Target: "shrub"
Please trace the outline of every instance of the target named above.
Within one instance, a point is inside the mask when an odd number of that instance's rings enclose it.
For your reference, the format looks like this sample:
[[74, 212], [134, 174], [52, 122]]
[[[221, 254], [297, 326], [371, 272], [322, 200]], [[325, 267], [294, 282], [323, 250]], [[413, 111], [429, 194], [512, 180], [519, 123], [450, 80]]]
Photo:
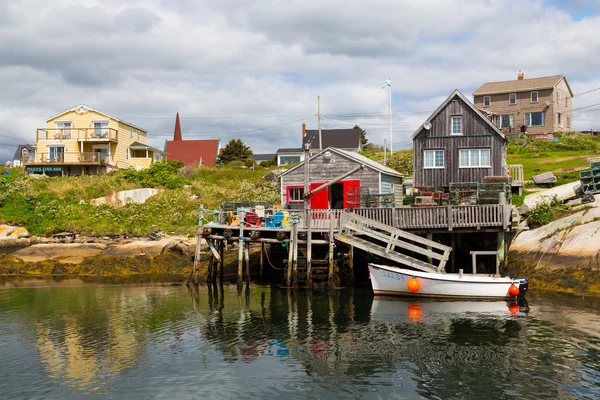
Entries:
[[228, 163], [227, 166], [236, 168], [240, 168], [240, 167], [244, 166], [244, 163], [241, 161], [237, 160]]
[[150, 168], [138, 171], [132, 170], [128, 170], [124, 171], [122, 177], [126, 180], [139, 183], [143, 187], [158, 187], [165, 186], [169, 180], [171, 180], [178, 172], [178, 168], [166, 162], [156, 162], [151, 165]]
[[413, 175], [413, 150], [407, 151], [398, 151], [393, 153], [393, 155], [388, 158], [387, 162], [387, 166], [408, 176]]
[[167, 163], [172, 166], [178, 169], [179, 169], [184, 167], [184, 163], [182, 161], [176, 160], [168, 160]]
[[253, 167], [256, 162], [256, 161], [250, 158], [249, 158], [245, 160], [244, 165], [249, 168]]
[[550, 201], [546, 201], [539, 204], [533, 209], [527, 213], [527, 217], [528, 225], [533, 228], [545, 225], [552, 221], [556, 213], [562, 211], [565, 207], [563, 203], [555, 197]]

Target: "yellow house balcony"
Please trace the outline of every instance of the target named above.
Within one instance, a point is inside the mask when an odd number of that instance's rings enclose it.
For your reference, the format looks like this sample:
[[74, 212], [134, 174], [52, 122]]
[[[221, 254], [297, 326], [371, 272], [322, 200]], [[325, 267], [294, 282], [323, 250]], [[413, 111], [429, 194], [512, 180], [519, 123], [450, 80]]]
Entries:
[[102, 165], [110, 163], [110, 157], [104, 153], [96, 152], [51, 152], [49, 153], [38, 153], [24, 156], [24, 163], [26, 166], [41, 165]]
[[118, 142], [118, 130], [113, 128], [104, 127], [102, 128], [38, 128], [36, 136], [38, 141], [49, 140], [57, 140], [61, 141], [66, 140], [71, 140], [75, 139], [79, 141], [92, 142]]

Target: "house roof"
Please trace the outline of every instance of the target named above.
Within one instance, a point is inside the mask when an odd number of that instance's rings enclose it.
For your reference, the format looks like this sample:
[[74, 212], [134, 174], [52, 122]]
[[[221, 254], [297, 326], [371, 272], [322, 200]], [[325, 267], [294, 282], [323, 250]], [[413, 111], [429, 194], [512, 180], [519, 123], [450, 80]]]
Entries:
[[[399, 177], [403, 177], [403, 174], [368, 158], [355, 152], [343, 150], [338, 148], [328, 147], [309, 158], [309, 162], [320, 156], [324, 153], [328, 151], [336, 153], [344, 157], [346, 157], [377, 171], [384, 174]], [[292, 171], [303, 166], [304, 162], [303, 160], [302, 162], [282, 173], [280, 176], [286, 175]]]
[[277, 150], [277, 154], [286, 153], [302, 153], [304, 149], [300, 148], [281, 148]]
[[165, 154], [169, 154], [164, 151], [142, 143], [135, 141], [130, 146], [131, 149], [146, 149], [153, 150], [153, 151]]
[[100, 111], [87, 106], [83, 104], [76, 105], [77, 106], [65, 111], [46, 120], [48, 122], [63, 115], [73, 111], [80, 113], [84, 113], [88, 111], [92, 111], [102, 115], [106, 117], [128, 125], [134, 128], [142, 131], [147, 133], [146, 129], [139, 127], [128, 122]]
[[[361, 138], [360, 129], [322, 129], [321, 132], [322, 142], [323, 148], [332, 147], [340, 149], [340, 148], [347, 149], [356, 149], [360, 148]], [[306, 130], [306, 134], [303, 138], [302, 143], [302, 149], [308, 143], [310, 144], [311, 148], [315, 150], [319, 149], [319, 130]]]
[[35, 153], [36, 149], [35, 145], [26, 144], [24, 145], [18, 145], [12, 160], [21, 160], [22, 156], [22, 150], [26, 148], [28, 152]]
[[489, 82], [485, 83], [474, 92], [472, 96], [510, 93], [537, 90], [550, 89], [554, 88], [560, 81], [564, 79], [572, 97], [573, 94], [566, 78], [564, 75], [556, 75], [554, 76], [542, 77], [536, 78], [517, 80], [494, 82]]
[[253, 154], [248, 157], [257, 161], [265, 161], [270, 160], [276, 157], [276, 154], [274, 153], [267, 153], [263, 154]]
[[480, 110], [475, 107], [473, 103], [468, 100], [460, 91], [456, 89], [425, 121], [411, 136], [411, 140], [414, 140], [419, 133], [423, 130], [425, 122], [432, 120], [435, 116], [443, 110], [453, 98], [458, 96], [464, 102], [475, 112], [499, 135], [506, 140], [505, 136]]
[[198, 165], [202, 158], [202, 164], [206, 166], [213, 166], [216, 162], [217, 157], [220, 145], [220, 141], [217, 139], [213, 139], [209, 140], [188, 140], [166, 141], [165, 151], [169, 154], [169, 159], [182, 161], [186, 165]]

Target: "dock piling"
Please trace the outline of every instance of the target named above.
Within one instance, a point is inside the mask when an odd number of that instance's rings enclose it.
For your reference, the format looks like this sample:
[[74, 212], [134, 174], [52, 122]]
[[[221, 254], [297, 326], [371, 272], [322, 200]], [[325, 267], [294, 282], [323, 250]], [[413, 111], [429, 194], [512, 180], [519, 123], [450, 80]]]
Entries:
[[306, 213], [307, 239], [306, 244], [307, 248], [306, 261], [306, 284], [308, 288], [312, 288], [312, 232], [311, 228], [312, 212], [308, 211]]
[[239, 216], [240, 222], [239, 228], [238, 247], [238, 264], [237, 285], [241, 288], [243, 281], [243, 260], [244, 254], [243, 256], [244, 248], [244, 212], [240, 212]]

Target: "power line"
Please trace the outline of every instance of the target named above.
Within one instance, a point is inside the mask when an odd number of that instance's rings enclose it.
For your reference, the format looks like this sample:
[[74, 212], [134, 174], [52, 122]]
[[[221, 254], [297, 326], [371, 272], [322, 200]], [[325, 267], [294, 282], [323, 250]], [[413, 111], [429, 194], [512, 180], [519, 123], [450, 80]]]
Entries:
[[586, 109], [593, 107], [598, 106], [600, 105], [600, 103], [595, 103], [597, 104], [594, 104], [582, 107], [579, 107], [571, 110], [572, 112]]
[[574, 97], [581, 96], [586, 94], [594, 92], [600, 90], [600, 88], [594, 88], [596, 89], [592, 89], [585, 92], [579, 93], [572, 96]]

